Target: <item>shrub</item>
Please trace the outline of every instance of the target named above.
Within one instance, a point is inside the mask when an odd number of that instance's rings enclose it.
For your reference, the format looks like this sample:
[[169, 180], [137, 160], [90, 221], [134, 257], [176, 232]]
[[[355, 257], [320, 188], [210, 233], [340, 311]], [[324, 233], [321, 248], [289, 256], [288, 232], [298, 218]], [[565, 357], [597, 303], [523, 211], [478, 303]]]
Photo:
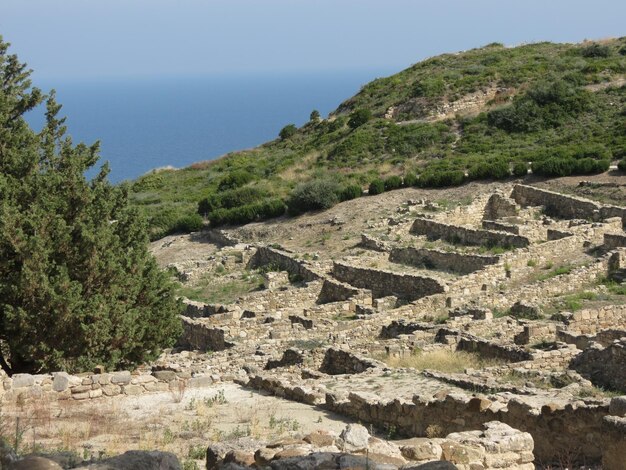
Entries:
[[412, 187], [417, 185], [418, 179], [415, 173], [410, 172], [406, 174], [405, 175], [403, 179], [403, 186], [406, 187]]
[[297, 130], [295, 124], [288, 124], [281, 129], [279, 133], [279, 136], [281, 140], [285, 140], [290, 138], [291, 137], [296, 134]]
[[626, 173], [626, 158], [624, 158], [618, 162], [618, 169], [623, 172]]
[[581, 49], [581, 54], [583, 57], [592, 58], [605, 58], [611, 56], [611, 50], [608, 46], [596, 43], [595, 43], [585, 47]]
[[351, 113], [349, 118], [348, 125], [351, 129], [355, 129], [361, 126], [366, 123], [372, 118], [372, 112], [368, 109], [357, 109]]
[[513, 169], [512, 171], [514, 176], [518, 177], [522, 177], [527, 175], [528, 173], [528, 167], [526, 163], [522, 162], [517, 162], [513, 165]]
[[218, 185], [218, 190], [223, 191], [233, 189], [243, 186], [253, 180], [253, 175], [245, 170], [235, 170], [231, 172], [220, 181]]
[[574, 171], [573, 169], [574, 174], [585, 175], [602, 173], [608, 171], [610, 164], [610, 160], [604, 159], [599, 160], [591, 158], [584, 158], [575, 160]]
[[313, 110], [310, 114], [310, 121], [313, 122], [318, 122], [320, 119], [320, 114], [318, 110]]
[[342, 188], [339, 194], [340, 201], [345, 201], [354, 199], [362, 196], [362, 189], [360, 185], [355, 184], [351, 184]]
[[506, 178], [510, 176], [510, 171], [508, 162], [502, 159], [496, 159], [488, 161], [484, 160], [474, 164], [468, 169], [468, 177], [470, 180], [487, 179], [493, 179], [497, 180]]
[[445, 82], [440, 78], [435, 78], [433, 79], [427, 79], [416, 82], [413, 88], [412, 95], [414, 97], [434, 97], [443, 95], [445, 92]]
[[532, 164], [532, 170], [534, 174], [551, 177], [559, 177], [571, 175], [573, 173], [576, 162], [573, 158], [569, 157], [564, 158], [551, 158], [540, 161], [534, 161]]
[[268, 195], [267, 191], [253, 187], [244, 187], [242, 188], [233, 189], [217, 194], [213, 194], [201, 200], [198, 204], [198, 213], [201, 215], [207, 215], [218, 209], [222, 208], [229, 209], [254, 203], [266, 198]]
[[418, 186], [427, 188], [430, 187], [445, 187], [461, 185], [465, 180], [465, 173], [461, 170], [437, 169], [429, 169], [420, 175], [418, 182]]
[[279, 199], [266, 199], [266, 200], [254, 203], [228, 209], [222, 208], [216, 210], [209, 215], [209, 219], [213, 227], [221, 226], [225, 224], [238, 225], [245, 224], [260, 220], [264, 220], [281, 216], [285, 213], [286, 208], [284, 202]]
[[402, 187], [402, 178], [399, 176], [395, 175], [387, 177], [384, 181], [384, 190], [387, 191], [398, 189]]
[[370, 183], [368, 190], [368, 194], [371, 195], [377, 195], [383, 193], [385, 190], [385, 184], [383, 180], [379, 178], [377, 178]]
[[176, 231], [187, 233], [193, 232], [201, 230], [204, 224], [202, 217], [198, 214], [189, 214], [181, 217], [177, 220], [176, 225]]
[[335, 205], [339, 199], [337, 195], [338, 191], [338, 187], [337, 183], [329, 179], [315, 179], [307, 182], [298, 184], [291, 193], [287, 202], [288, 212], [292, 215], [297, 215], [308, 211], [319, 210], [325, 210]]

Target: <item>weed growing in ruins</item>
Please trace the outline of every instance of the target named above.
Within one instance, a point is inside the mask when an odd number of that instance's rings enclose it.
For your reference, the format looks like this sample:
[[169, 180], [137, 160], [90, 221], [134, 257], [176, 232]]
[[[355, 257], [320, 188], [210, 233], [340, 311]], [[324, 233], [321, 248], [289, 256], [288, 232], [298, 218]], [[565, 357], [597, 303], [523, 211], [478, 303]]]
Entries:
[[183, 463], [182, 470], [200, 470], [200, 469], [195, 461], [191, 460], [185, 460]]
[[188, 458], [196, 460], [200, 460], [205, 458], [206, 450], [206, 446], [200, 444], [195, 446], [190, 446], [188, 452]]
[[466, 369], [479, 369], [499, 365], [502, 361], [491, 359], [483, 359], [477, 354], [460, 351], [453, 351], [445, 349], [437, 349], [439, 350], [427, 351], [416, 350], [413, 354], [400, 357], [385, 355], [377, 358], [391, 367], [398, 368], [413, 368], [418, 370], [431, 369], [446, 373], [455, 373], [462, 372]]
[[426, 428], [425, 433], [426, 437], [431, 438], [439, 438], [444, 436], [444, 430], [442, 426], [437, 424], [431, 424]]
[[206, 406], [210, 408], [217, 404], [218, 405], [222, 405], [228, 403], [228, 401], [225, 396], [224, 390], [220, 389], [214, 396], [210, 397], [204, 398], [203, 402]]
[[529, 259], [527, 262], [527, 266], [530, 267], [536, 267], [537, 265], [537, 261], [533, 259]]

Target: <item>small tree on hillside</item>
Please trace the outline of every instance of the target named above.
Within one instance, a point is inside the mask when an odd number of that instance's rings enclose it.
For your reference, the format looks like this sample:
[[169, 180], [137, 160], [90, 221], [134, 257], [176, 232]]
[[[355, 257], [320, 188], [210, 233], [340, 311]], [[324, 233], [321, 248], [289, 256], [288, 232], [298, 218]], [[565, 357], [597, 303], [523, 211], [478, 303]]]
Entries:
[[46, 124], [39, 135], [32, 131], [23, 118], [24, 113], [33, 109], [43, 101], [41, 91], [30, 87], [29, 72], [16, 56], [7, 54], [8, 45], [0, 40], [0, 365], [9, 374], [24, 372], [33, 373], [56, 370], [81, 371], [102, 363], [109, 368], [127, 367], [156, 357], [161, 348], [172, 346], [180, 332], [179, 307], [169, 278], [158, 266], [148, 251], [145, 224], [136, 211], [128, 207], [127, 187], [113, 187], [107, 180], [108, 169], [106, 164], [92, 181], [87, 180], [84, 175], [98, 160], [98, 145], [74, 144], [65, 134], [64, 119], [57, 118], [60, 108], [51, 93], [47, 101]]
[[368, 122], [372, 117], [372, 112], [368, 109], [359, 109], [352, 112], [349, 119], [348, 124], [349, 128], [355, 129], [359, 127]]
[[285, 126], [284, 126], [279, 133], [279, 136], [281, 140], [285, 140], [290, 138], [291, 137], [296, 134], [297, 130], [296, 126], [293, 124], [289, 124]]

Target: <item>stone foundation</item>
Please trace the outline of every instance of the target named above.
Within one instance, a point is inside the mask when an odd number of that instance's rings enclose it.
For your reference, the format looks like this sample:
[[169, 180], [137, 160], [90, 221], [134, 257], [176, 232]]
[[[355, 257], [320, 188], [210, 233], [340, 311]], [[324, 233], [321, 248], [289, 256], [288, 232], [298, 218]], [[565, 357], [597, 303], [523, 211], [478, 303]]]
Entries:
[[486, 230], [482, 230], [452, 225], [428, 219], [416, 218], [409, 232], [415, 235], [425, 235], [431, 239], [443, 239], [454, 244], [485, 246], [496, 246], [522, 248], [528, 246], [531, 242], [525, 237], [508, 233]]

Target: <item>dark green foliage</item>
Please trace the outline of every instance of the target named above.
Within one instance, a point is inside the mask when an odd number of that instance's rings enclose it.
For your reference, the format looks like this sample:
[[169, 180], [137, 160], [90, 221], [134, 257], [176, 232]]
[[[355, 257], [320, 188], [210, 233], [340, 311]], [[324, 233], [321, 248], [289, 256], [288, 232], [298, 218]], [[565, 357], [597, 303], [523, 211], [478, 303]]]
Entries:
[[618, 169], [623, 172], [626, 173], [626, 158], [624, 158], [618, 162]]
[[368, 190], [368, 194], [371, 195], [375, 195], [382, 194], [385, 190], [385, 184], [383, 180], [379, 178], [377, 178], [370, 183]]
[[620, 55], [625, 56], [626, 56], [626, 45], [624, 46], [622, 46], [618, 51]]
[[290, 138], [291, 137], [296, 134], [297, 130], [295, 124], [289, 124], [285, 126], [284, 126], [279, 133], [279, 136], [281, 140], [285, 140]]
[[526, 163], [522, 162], [516, 162], [513, 166], [513, 167], [512, 171], [514, 176], [518, 177], [522, 177], [527, 175], [528, 173], [528, 167]]
[[215, 194], [201, 200], [198, 204], [198, 213], [204, 216], [220, 208], [229, 209], [251, 204], [259, 201], [268, 197], [267, 191], [253, 187], [245, 187], [226, 191], [221, 193]]
[[235, 207], [229, 209], [221, 208], [214, 211], [208, 216], [212, 227], [220, 226], [225, 224], [238, 225], [245, 224], [256, 221], [265, 220], [281, 216], [285, 213], [286, 208], [284, 202], [279, 199], [269, 199], [241, 206]]
[[585, 47], [581, 51], [581, 56], [589, 58], [605, 58], [611, 56], [611, 49], [606, 45], [595, 43]]
[[556, 81], [554, 82], [545, 82], [535, 85], [524, 94], [515, 98], [513, 104], [488, 112], [488, 119], [489, 125], [511, 132], [530, 132], [557, 127], [582, 112], [590, 101], [589, 92], [576, 88], [564, 81]]
[[313, 110], [310, 114], [310, 121], [312, 122], [316, 122], [320, 120], [320, 114], [318, 110]]
[[193, 232], [201, 230], [204, 224], [202, 217], [198, 214], [188, 214], [178, 219], [176, 223], [176, 229], [178, 232], [187, 233]]
[[148, 248], [145, 223], [135, 208], [128, 206], [128, 185], [113, 186], [107, 181], [107, 165], [90, 181], [85, 178], [85, 171], [97, 163], [98, 145], [74, 144], [65, 134], [64, 120], [58, 117], [59, 107], [52, 92], [47, 101], [46, 123], [39, 135], [29, 128], [22, 115], [42, 102], [41, 92], [30, 89], [29, 73], [16, 57], [7, 54], [7, 45], [0, 41], [0, 343], [0, 364], [7, 373], [37, 373], [57, 370], [84, 371], [100, 363], [109, 369], [129, 367], [157, 357], [161, 348], [172, 346], [181, 332], [180, 307], [168, 276], [159, 269]]
[[384, 190], [387, 191], [398, 189], [402, 187], [402, 179], [400, 176], [394, 175], [389, 177], [384, 180]]
[[341, 189], [339, 196], [340, 201], [345, 201], [354, 199], [362, 196], [362, 189], [360, 185], [353, 184], [349, 184]]
[[573, 158], [552, 158], [544, 160], [532, 162], [532, 173], [544, 176], [555, 177], [568, 176], [574, 173], [575, 161]]
[[440, 96], [444, 94], [446, 89], [444, 80], [440, 78], [435, 78], [433, 79], [425, 79], [418, 82], [413, 86], [413, 90], [412, 97], [436, 97]]
[[482, 160], [470, 166], [468, 173], [468, 177], [470, 180], [489, 179], [493, 179], [495, 180], [508, 178], [511, 173], [509, 168], [509, 164], [506, 160], [500, 159], [491, 159], [489, 160]]
[[218, 189], [221, 191], [224, 191], [241, 187], [253, 180], [254, 178], [252, 174], [245, 170], [238, 169], [231, 172], [221, 180], [218, 185]]
[[418, 179], [415, 173], [410, 172], [406, 174], [405, 175], [403, 179], [403, 186], [406, 187], [412, 187], [417, 185], [418, 183]]
[[348, 121], [348, 125], [351, 129], [355, 129], [363, 125], [369, 121], [372, 117], [371, 110], [367, 109], [358, 109], [351, 113]]
[[328, 179], [313, 179], [313, 180], [297, 185], [291, 193], [287, 202], [288, 211], [290, 215], [297, 215], [309, 211], [328, 209], [339, 202], [338, 194], [339, 188], [335, 181]]
[[461, 170], [437, 169], [429, 169], [419, 175], [418, 186], [426, 188], [436, 188], [454, 186], [462, 185], [465, 181], [465, 173]]

